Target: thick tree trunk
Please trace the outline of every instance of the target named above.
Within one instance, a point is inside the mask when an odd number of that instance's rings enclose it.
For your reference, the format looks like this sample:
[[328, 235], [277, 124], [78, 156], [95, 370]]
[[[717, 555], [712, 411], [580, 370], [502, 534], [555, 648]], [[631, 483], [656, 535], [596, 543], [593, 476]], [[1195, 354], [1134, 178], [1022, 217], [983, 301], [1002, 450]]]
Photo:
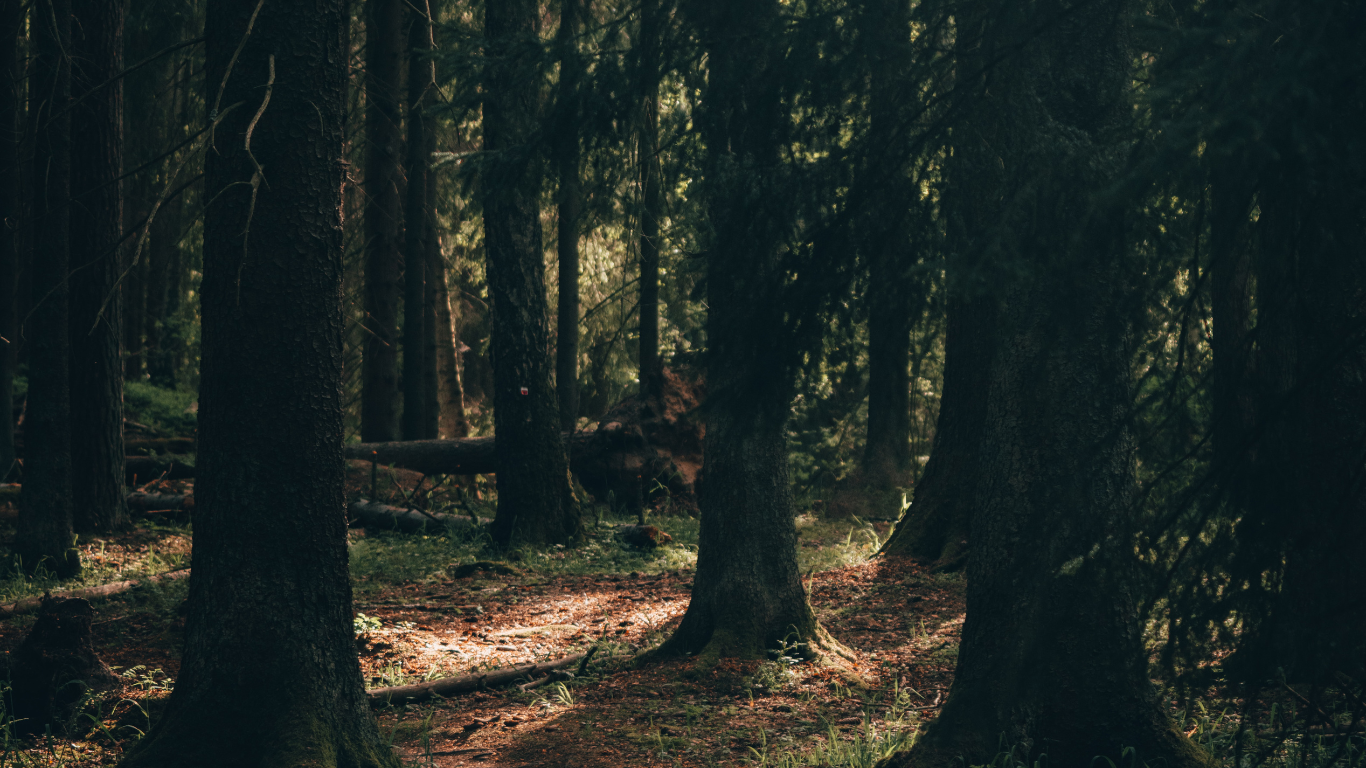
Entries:
[[181, 670], [164, 714], [129, 754], [124, 766], [398, 766], [385, 745], [368, 708], [353, 639], [343, 486], [341, 374], [342, 364], [342, 203], [347, 21], [341, 0], [259, 5], [209, 0], [206, 24], [206, 82], [225, 83], [221, 105], [244, 104], [224, 116], [216, 131], [218, 151], [206, 155], [205, 195], [216, 202], [205, 213], [199, 475], [196, 484], [195, 534]]
[[458, 334], [456, 330], [456, 319], [448, 289], [445, 260], [438, 243], [436, 249], [434, 284], [437, 292], [436, 306], [437, 320], [436, 326], [437, 344], [438, 386], [440, 405], [440, 436], [447, 439], [463, 438], [469, 434], [469, 428], [464, 407], [464, 400], [459, 363]]
[[582, 195], [578, 128], [579, 114], [578, 88], [582, 72], [577, 46], [579, 0], [562, 0], [557, 43], [560, 49], [559, 111], [555, 150], [559, 180], [557, 223], [558, 284], [556, 359], [556, 379], [561, 431], [572, 431], [576, 428], [579, 412], [578, 360], [579, 356], [580, 280], [579, 236]]
[[79, 555], [72, 545], [71, 444], [68, 313], [70, 150], [70, 74], [68, 53], [71, 40], [71, 8], [69, 0], [47, 0], [35, 4], [32, 29], [36, 42], [31, 106], [37, 116], [33, 202], [34, 250], [32, 288], [34, 307], [24, 327], [29, 341], [29, 385], [25, 431], [24, 479], [15, 549], [26, 571], [42, 567], [64, 578], [80, 572]]
[[988, 300], [999, 307], [976, 479], [967, 578], [967, 612], [953, 685], [945, 707], [910, 750], [889, 761], [890, 767], [989, 763], [1005, 744], [1049, 765], [1087, 765], [1099, 758], [1120, 762], [1124, 748], [1133, 748], [1136, 762], [1182, 766], [1204, 765], [1208, 759], [1171, 725], [1148, 679], [1136, 593], [1134, 443], [1128, 431], [1130, 365], [1127, 321], [1122, 310], [1124, 241], [1121, 216], [1101, 209], [1100, 196], [1124, 166], [1129, 62], [1125, 0], [1106, 0], [1075, 9], [1039, 34], [1030, 22], [1058, 12], [1053, 4], [985, 0], [957, 7], [958, 72], [989, 74], [959, 81], [968, 116], [955, 130], [954, 156], [964, 158], [954, 184], [967, 187], [952, 205], [977, 208], [963, 216], [989, 216], [995, 225], [972, 245], [995, 271]]
[[13, 381], [17, 359], [18, 342], [16, 305], [18, 256], [17, 228], [20, 220], [19, 175], [19, 126], [21, 82], [18, 45], [22, 22], [22, 5], [11, 2], [0, 7], [0, 482], [5, 482], [16, 467], [14, 446]]
[[[934, 562], [939, 569], [955, 569], [966, 563], [972, 494], [978, 482], [977, 458], [985, 415], [993, 341], [994, 309], [989, 301], [959, 296], [949, 299], [945, 348], [946, 358], [940, 406], [930, 458], [914, 491], [913, 503], [884, 546], [883, 552]], [[960, 286], [958, 292], [972, 289]]]
[[641, 7], [641, 40], [640, 63], [642, 94], [642, 111], [637, 136], [637, 157], [640, 168], [642, 194], [640, 220], [639, 379], [642, 393], [648, 396], [659, 394], [661, 367], [659, 351], [659, 284], [660, 250], [659, 234], [664, 202], [660, 181], [658, 129], [660, 64], [660, 10], [658, 0], [644, 0]]
[[403, 435], [405, 440], [428, 439], [426, 340], [427, 276], [427, 180], [429, 161], [425, 107], [426, 96], [432, 86], [432, 62], [428, 57], [430, 50], [425, 19], [411, 9], [406, 18], [408, 48], [406, 168], [406, 197], [404, 213], [403, 408]]
[[365, 210], [364, 217], [366, 236], [364, 349], [362, 363], [361, 439], [370, 443], [400, 439], [399, 405], [400, 397], [398, 352], [399, 340], [398, 309], [402, 297], [400, 235], [402, 216], [400, 191], [402, 183], [400, 121], [401, 95], [400, 86], [403, 45], [403, 0], [370, 0], [367, 29], [366, 130]]
[[760, 169], [741, 176], [734, 168], [768, 169], [777, 162], [778, 130], [784, 105], [773, 83], [776, 67], [782, 66], [771, 41], [781, 38], [778, 3], [773, 0], [749, 0], [739, 3], [695, 8], [698, 26], [709, 51], [709, 74], [704, 97], [708, 215], [714, 232], [709, 252], [707, 282], [708, 402], [700, 499], [701, 523], [696, 577], [689, 606], [677, 631], [659, 648], [662, 654], [697, 652], [710, 659], [721, 657], [761, 658], [782, 642], [804, 642], [809, 652], [840, 647], [822, 631], [807, 599], [798, 570], [785, 426], [793, 393], [791, 368], [773, 363], [768, 348], [785, 335], [779, 235], [783, 228], [772, 219], [783, 214], [765, 205], [754, 189], [777, 182]]
[[76, 532], [111, 532], [128, 524], [128, 514], [124, 499], [123, 368], [120, 354], [122, 315], [117, 286], [121, 265], [119, 244], [122, 228], [122, 134], [123, 85], [118, 76], [123, 70], [123, 3], [119, 0], [73, 0], [73, 91], [82, 97], [71, 114], [81, 128], [72, 142], [73, 229], [71, 246], [74, 269], [71, 278], [71, 402], [73, 467], [80, 468], [73, 476], [73, 524]]
[[495, 543], [505, 546], [516, 540], [531, 543], [562, 543], [578, 537], [581, 527], [578, 505], [571, 491], [549, 358], [548, 320], [539, 210], [540, 167], [528, 145], [538, 130], [538, 65], [524, 52], [524, 41], [536, 34], [539, 5], [531, 0], [510, 0], [485, 6], [485, 34], [492, 63], [488, 68], [483, 117], [485, 150], [502, 158], [483, 175], [485, 242], [487, 257], [487, 279], [493, 306], [494, 417], [497, 446], [498, 509], [492, 533]]

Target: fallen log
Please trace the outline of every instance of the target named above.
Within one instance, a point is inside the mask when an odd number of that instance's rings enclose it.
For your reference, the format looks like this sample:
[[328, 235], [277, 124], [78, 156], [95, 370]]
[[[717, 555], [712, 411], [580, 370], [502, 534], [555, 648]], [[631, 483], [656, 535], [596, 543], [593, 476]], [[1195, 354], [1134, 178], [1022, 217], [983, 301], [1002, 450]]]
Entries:
[[195, 477], [194, 457], [181, 455], [151, 456], [125, 456], [125, 482], [129, 487], [159, 479], [175, 480], [182, 479], [191, 479]]
[[511, 667], [457, 677], [443, 678], [423, 683], [388, 687], [371, 690], [366, 694], [372, 706], [397, 705], [425, 700], [437, 696], [446, 697], [513, 683], [519, 679], [536, 677], [542, 674], [574, 664], [585, 658], [588, 654], [576, 654], [555, 661]]
[[195, 438], [141, 438], [133, 437], [125, 439], [125, 451], [130, 454], [141, 455], [141, 451], [153, 451], [157, 453], [192, 454], [197, 452], [197, 442]]
[[137, 491], [128, 494], [127, 501], [130, 509], [145, 512], [180, 511], [192, 512], [194, 508], [194, 495], [156, 493]]
[[[482, 437], [445, 440], [423, 440], [351, 444], [344, 447], [345, 458], [370, 461], [383, 465], [392, 465], [430, 475], [446, 474], [455, 475], [496, 473], [495, 437]], [[569, 447], [571, 464], [587, 443], [590, 433], [564, 433], [564, 438]]]
[[[349, 516], [352, 522], [358, 522], [365, 525], [393, 529], [409, 533], [436, 526], [449, 526], [467, 527], [475, 524], [476, 520], [470, 517], [427, 512], [419, 509], [397, 507], [363, 499], [357, 499], [348, 505]], [[486, 518], [477, 518], [478, 524], [489, 524], [493, 520]]]
[[[186, 567], [143, 579], [121, 581], [94, 587], [77, 589], [46, 595], [50, 599], [56, 600], [81, 598], [86, 599], [104, 598], [127, 591], [140, 584], [153, 583], [184, 578], [190, 575], [190, 568]], [[0, 606], [0, 619], [33, 612], [42, 606], [43, 596], [21, 599], [11, 604]]]

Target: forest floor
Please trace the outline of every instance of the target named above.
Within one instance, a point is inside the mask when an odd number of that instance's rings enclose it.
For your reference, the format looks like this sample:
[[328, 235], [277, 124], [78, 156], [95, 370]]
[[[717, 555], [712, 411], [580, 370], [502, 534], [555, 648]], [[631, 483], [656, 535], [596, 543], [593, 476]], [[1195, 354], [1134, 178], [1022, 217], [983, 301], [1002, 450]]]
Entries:
[[[499, 559], [504, 568], [460, 577], [459, 566], [489, 559], [482, 542], [459, 530], [409, 535], [353, 528], [351, 547], [358, 652], [368, 688], [374, 688], [558, 658], [599, 647], [583, 676], [523, 693], [516, 685], [429, 703], [377, 709], [381, 731], [410, 766], [622, 766], [822, 765], [863, 766], [909, 742], [921, 720], [934, 714], [951, 681], [964, 610], [962, 582], [957, 574], [930, 574], [911, 562], [872, 557], [890, 524], [799, 516], [800, 558], [811, 600], [823, 625], [856, 656], [855, 669], [869, 684], [858, 688], [819, 663], [795, 661], [723, 662], [705, 670], [689, 657], [639, 667], [633, 657], [668, 636], [688, 606], [698, 522], [683, 515], [654, 515], [647, 521], [671, 534], [673, 542], [652, 552], [628, 547], [613, 537], [615, 518], [598, 510], [585, 544], [571, 549], [519, 550]], [[0, 727], [0, 765], [111, 765], [147, 728], [164, 703], [177, 672], [187, 581], [149, 584], [95, 604], [95, 648], [123, 681], [122, 689], [100, 694], [87, 703], [63, 737], [24, 742]], [[15, 578], [0, 584], [0, 600], [142, 576], [188, 565], [191, 528], [143, 519], [134, 531], [80, 542], [87, 570], [78, 585]], [[13, 650], [32, 626], [33, 616], [0, 620], [0, 650]], [[413, 496], [414, 478], [392, 473], [385, 494]], [[12, 539], [12, 523], [0, 505], [0, 548]], [[368, 473], [352, 471], [351, 490], [368, 486]], [[190, 480], [165, 490], [189, 490]]]

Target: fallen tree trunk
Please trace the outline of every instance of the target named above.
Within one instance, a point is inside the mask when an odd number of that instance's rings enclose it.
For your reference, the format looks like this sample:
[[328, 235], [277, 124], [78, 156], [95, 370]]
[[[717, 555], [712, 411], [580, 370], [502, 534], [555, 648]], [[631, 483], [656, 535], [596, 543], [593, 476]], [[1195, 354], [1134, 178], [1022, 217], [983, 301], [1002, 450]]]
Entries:
[[181, 479], [191, 479], [195, 477], [195, 469], [192, 457], [173, 455], [155, 457], [139, 456], [125, 456], [125, 482], [129, 487], [158, 479], [176, 480]]
[[[99, 586], [72, 590], [46, 595], [55, 600], [80, 598], [90, 599], [107, 597], [127, 591], [140, 584], [159, 582], [184, 578], [190, 576], [190, 569], [186, 567], [144, 579], [121, 581]], [[21, 599], [11, 604], [0, 606], [0, 619], [33, 612], [42, 606], [43, 596]]]
[[[496, 473], [495, 437], [481, 437], [450, 440], [424, 440], [351, 444], [344, 447], [345, 458], [375, 462], [382, 465], [392, 465], [431, 475], [445, 474], [458, 475]], [[578, 454], [582, 454], [591, 433], [565, 433], [564, 438], [569, 447], [571, 466]]]
[[158, 453], [189, 454], [197, 453], [197, 441], [193, 438], [177, 438], [129, 438], [125, 440], [125, 449], [127, 453], [139, 455], [143, 451], [154, 451]]
[[528, 664], [464, 676], [439, 679], [423, 683], [381, 688], [369, 691], [367, 695], [372, 706], [397, 705], [425, 700], [435, 696], [448, 697], [492, 687], [510, 684], [520, 679], [529, 678], [574, 664], [585, 658], [588, 654], [576, 654], [555, 661], [536, 664]]
[[192, 512], [194, 508], [194, 497], [190, 495], [155, 493], [136, 491], [128, 494], [127, 500], [130, 508], [142, 512], [165, 511], [181, 511]]
[[[351, 521], [370, 526], [388, 528], [410, 533], [437, 525], [470, 526], [476, 524], [476, 518], [428, 512], [415, 509], [398, 507], [358, 498], [347, 506]], [[477, 524], [489, 524], [493, 520], [486, 518], [477, 518]]]

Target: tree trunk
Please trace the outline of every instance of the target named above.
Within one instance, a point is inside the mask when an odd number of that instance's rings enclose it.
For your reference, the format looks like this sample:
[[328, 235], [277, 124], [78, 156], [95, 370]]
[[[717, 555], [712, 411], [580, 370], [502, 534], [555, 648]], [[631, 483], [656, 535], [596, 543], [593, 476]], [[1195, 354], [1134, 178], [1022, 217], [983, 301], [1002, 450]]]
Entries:
[[[437, 285], [438, 280], [444, 280], [444, 266], [438, 234], [436, 173], [429, 166], [425, 178], [424, 215], [425, 233], [424, 240], [426, 252], [424, 262], [426, 270], [424, 292], [424, 376], [425, 420], [424, 438], [439, 439], [442, 412], [439, 341], [440, 303], [446, 299], [445, 287]], [[436, 148], [435, 119], [427, 116], [426, 143], [424, 155], [428, 164]], [[433, 80], [427, 101], [430, 105], [435, 103], [435, 84]]]
[[70, 74], [68, 53], [71, 40], [71, 8], [69, 0], [46, 0], [35, 5], [32, 28], [36, 44], [32, 92], [37, 127], [33, 200], [34, 250], [32, 288], [34, 307], [24, 326], [29, 342], [29, 385], [25, 426], [24, 475], [15, 549], [27, 571], [42, 567], [64, 579], [80, 572], [79, 555], [72, 545], [71, 444], [68, 313], [70, 150]]
[[243, 106], [220, 115], [216, 151], [206, 155], [205, 196], [213, 201], [204, 220], [203, 349], [195, 534], [181, 670], [164, 714], [127, 756], [124, 766], [398, 766], [384, 743], [368, 708], [353, 639], [351, 590], [348, 577], [342, 453], [342, 205], [347, 21], [341, 0], [261, 5], [209, 0], [206, 23], [206, 82], [225, 84], [218, 109], [240, 102]]
[[118, 292], [122, 214], [123, 88], [122, 79], [115, 79], [123, 70], [123, 3], [119, 0], [73, 0], [73, 91], [82, 96], [71, 116], [82, 127], [72, 144], [73, 228], [71, 246], [75, 268], [71, 277], [71, 385], [72, 463], [80, 470], [73, 475], [73, 525], [77, 532], [111, 532], [127, 525], [128, 515], [124, 498], [123, 369], [120, 353], [122, 315]]
[[499, 158], [483, 175], [485, 243], [488, 285], [493, 307], [494, 419], [497, 442], [498, 509], [492, 533], [495, 543], [504, 547], [515, 540], [530, 543], [564, 543], [579, 536], [581, 525], [578, 506], [571, 489], [548, 353], [548, 320], [539, 210], [541, 169], [528, 145], [538, 131], [538, 64], [524, 52], [524, 41], [537, 33], [538, 4], [532, 0], [510, 0], [485, 5], [485, 36], [490, 57], [483, 115], [485, 149]]
[[22, 5], [10, 2], [0, 7], [0, 340], [0, 397], [0, 482], [5, 482], [16, 467], [14, 446], [13, 387], [18, 345], [16, 303], [17, 291], [18, 243], [16, 232], [20, 220], [19, 175], [19, 128], [21, 81], [18, 43], [23, 20]]
[[1250, 232], [1249, 216], [1253, 194], [1252, 179], [1249, 173], [1235, 170], [1236, 160], [1230, 160], [1225, 167], [1216, 169], [1211, 180], [1210, 255], [1214, 369], [1213, 420], [1216, 471], [1224, 476], [1225, 487], [1234, 488], [1242, 484], [1233, 478], [1248, 463], [1255, 417], [1253, 374]]
[[[994, 309], [988, 301], [955, 295], [948, 303], [944, 377], [939, 411], [930, 458], [914, 491], [913, 503], [882, 549], [888, 554], [908, 556], [935, 563], [937, 570], [952, 570], [965, 564], [970, 526], [971, 496], [978, 482], [977, 458], [983, 427], [993, 342]], [[954, 286], [950, 290], [972, 290]]]
[[469, 428], [464, 408], [463, 390], [459, 365], [458, 336], [452, 304], [448, 289], [445, 260], [438, 241], [436, 248], [434, 284], [437, 292], [436, 305], [436, 319], [438, 382], [440, 405], [440, 436], [450, 440], [468, 436]]
[[[151, 384], [174, 390], [176, 384], [176, 368], [174, 314], [179, 305], [179, 273], [181, 266], [180, 238], [184, 212], [183, 193], [167, 199], [157, 210], [151, 225], [147, 245], [148, 270], [145, 274], [147, 295], [145, 309], [146, 367]], [[178, 114], [185, 95], [183, 86], [171, 84], [177, 75], [176, 67], [167, 63], [167, 87], [172, 88], [174, 107], [169, 111], [173, 115]], [[175, 183], [168, 172], [177, 160], [174, 156], [165, 162], [166, 171], [159, 177], [161, 187]], [[176, 134], [163, 129], [159, 133], [169, 140]]]
[[432, 86], [432, 61], [428, 58], [430, 47], [424, 18], [411, 10], [407, 16], [408, 66], [407, 88], [406, 195], [404, 219], [403, 433], [405, 440], [427, 439], [426, 342], [426, 279], [428, 255], [426, 244], [428, 229], [426, 215], [428, 162], [426, 96]]
[[910, 441], [910, 337], [914, 307], [926, 291], [912, 281], [912, 264], [906, 228], [907, 200], [915, 199], [907, 188], [905, 163], [895, 139], [906, 119], [898, 89], [906, 77], [906, 55], [910, 45], [909, 5], [903, 0], [874, 0], [863, 9], [863, 31], [872, 63], [871, 94], [870, 156], [865, 159], [864, 178], [883, 193], [874, 197], [868, 221], [863, 228], [866, 238], [864, 246], [869, 264], [869, 282], [867, 295], [869, 346], [867, 433], [861, 473], [869, 490], [886, 492], [909, 485], [911, 464]]
[[557, 43], [560, 49], [559, 110], [555, 151], [559, 178], [557, 224], [558, 286], [556, 361], [556, 379], [561, 431], [575, 431], [579, 413], [579, 387], [578, 376], [580, 305], [580, 273], [579, 244], [582, 189], [580, 174], [580, 149], [578, 131], [579, 111], [578, 90], [582, 72], [577, 46], [579, 0], [562, 0]]
[[1134, 442], [1127, 429], [1131, 404], [1129, 341], [1123, 298], [1123, 214], [1102, 210], [1102, 196], [1125, 165], [1130, 55], [1124, 32], [1128, 21], [1125, 0], [1107, 0], [1076, 8], [1039, 32], [1033, 21], [1058, 13], [1054, 4], [985, 0], [956, 7], [958, 71], [990, 74], [959, 80], [967, 118], [954, 129], [954, 152], [967, 168], [952, 183], [969, 186], [953, 205], [971, 205], [996, 225], [971, 247], [984, 250], [993, 272], [991, 301], [999, 307], [973, 504], [971, 551], [967, 560], [967, 611], [952, 689], [943, 709], [912, 748], [887, 762], [892, 767], [990, 763], [1003, 747], [1021, 751], [1027, 763], [1074, 766], [1105, 759], [1118, 763], [1125, 748], [1135, 749], [1134, 763], [1204, 766], [1209, 758], [1174, 729], [1151, 686], [1136, 603]]
[[[145, 360], [143, 340], [143, 330], [145, 325], [147, 292], [146, 288], [147, 256], [142, 254], [137, 262], [126, 265], [127, 272], [120, 284], [122, 294], [123, 318], [124, 380], [134, 382], [142, 382], [145, 371]], [[145, 217], [147, 211], [142, 206], [127, 205], [125, 209], [125, 231], [129, 231]], [[138, 192], [128, 198], [131, 202], [146, 199], [148, 185], [147, 181], [137, 181]], [[135, 243], [138, 234], [134, 233], [129, 239]], [[135, 246], [129, 246], [129, 253], [135, 251]]]
[[755, 178], [735, 173], [734, 168], [767, 169], [777, 162], [778, 131], [784, 105], [772, 81], [780, 64], [775, 41], [782, 38], [778, 3], [771, 0], [748, 0], [742, 3], [695, 8], [698, 27], [710, 54], [703, 131], [706, 142], [707, 208], [712, 230], [707, 273], [708, 402], [700, 496], [701, 525], [696, 576], [691, 601], [678, 629], [660, 648], [660, 654], [699, 653], [710, 660], [719, 657], [760, 658], [783, 642], [805, 642], [808, 650], [840, 648], [822, 631], [807, 599], [798, 571], [786, 432], [794, 375], [786, 366], [768, 364], [767, 348], [785, 335], [780, 256], [782, 226], [771, 219], [782, 214], [765, 205], [753, 190], [779, 182], [755, 172]]
[[400, 120], [401, 97], [400, 90], [404, 5], [402, 0], [370, 0], [367, 30], [366, 129], [367, 139], [364, 187], [366, 201], [364, 220], [366, 234], [364, 351], [362, 360], [361, 437], [367, 442], [399, 440], [399, 425], [398, 310], [402, 294], [400, 238], [401, 215], [400, 192], [402, 181]]
[[637, 139], [638, 162], [640, 166], [642, 193], [640, 222], [641, 232], [639, 245], [640, 261], [639, 378], [642, 390], [647, 395], [657, 395], [660, 385], [661, 363], [659, 353], [659, 283], [660, 249], [659, 234], [664, 202], [660, 181], [658, 129], [660, 64], [660, 12], [658, 0], [643, 0], [641, 12], [641, 71], [643, 104]]

